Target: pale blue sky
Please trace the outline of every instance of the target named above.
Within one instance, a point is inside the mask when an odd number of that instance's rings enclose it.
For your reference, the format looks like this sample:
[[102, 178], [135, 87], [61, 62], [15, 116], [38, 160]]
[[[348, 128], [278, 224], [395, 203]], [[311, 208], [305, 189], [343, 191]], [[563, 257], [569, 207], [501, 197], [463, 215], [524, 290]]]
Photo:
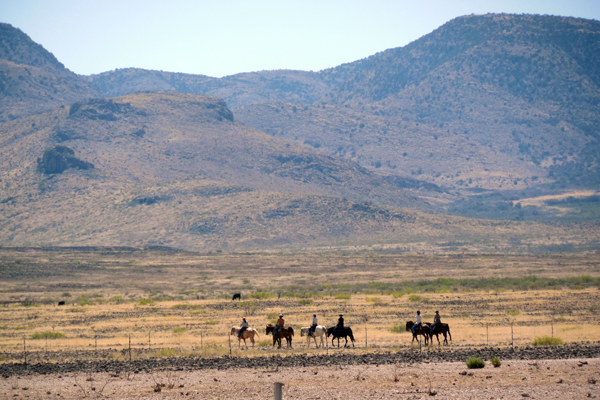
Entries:
[[243, 72], [277, 69], [319, 70], [360, 59], [389, 48], [402, 46], [426, 34], [455, 17], [475, 13], [527, 13], [572, 16], [600, 20], [600, 0], [464, 0], [460, 1], [422, 0], [401, 1], [381, 0], [319, 0], [278, 1], [226, 0], [217, 1], [87, 0], [0, 0], [0, 21], [9, 23], [19, 28], [51, 52], [69, 69], [80, 74], [94, 74], [118, 68], [131, 67], [208, 75], [218, 77]]

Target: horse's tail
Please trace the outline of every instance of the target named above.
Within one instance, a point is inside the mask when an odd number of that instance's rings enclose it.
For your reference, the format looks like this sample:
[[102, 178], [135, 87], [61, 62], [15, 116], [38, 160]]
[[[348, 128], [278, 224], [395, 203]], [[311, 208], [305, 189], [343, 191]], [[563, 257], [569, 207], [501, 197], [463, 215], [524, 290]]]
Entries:
[[352, 330], [353, 329], [349, 328], [349, 336], [352, 342], [354, 342], [355, 341]]
[[291, 335], [292, 336], [294, 336], [294, 332], [293, 327], [290, 327]]
[[449, 326], [447, 326], [447, 331], [451, 341], [452, 341], [452, 337], [451, 335]]
[[254, 329], [253, 330], [254, 332], [257, 337], [258, 339], [259, 337], [258, 330]]

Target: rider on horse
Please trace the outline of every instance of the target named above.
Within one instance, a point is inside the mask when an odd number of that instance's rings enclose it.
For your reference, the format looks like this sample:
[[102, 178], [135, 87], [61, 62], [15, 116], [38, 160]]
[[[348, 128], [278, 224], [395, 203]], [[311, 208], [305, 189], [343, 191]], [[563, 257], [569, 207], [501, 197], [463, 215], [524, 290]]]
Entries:
[[315, 313], [313, 316], [312, 324], [309, 329], [308, 332], [307, 336], [311, 336], [313, 335], [318, 324], [318, 319]]
[[284, 323], [283, 314], [279, 314], [279, 318], [276, 323], [273, 334], [274, 337], [278, 336], [277, 335], [279, 330], [284, 327]]
[[439, 311], [435, 311], [434, 321], [430, 328], [430, 332], [432, 336], [437, 326], [437, 325], [441, 323], [441, 318], [439, 314]]
[[422, 323], [422, 317], [420, 311], [417, 311], [417, 315], [415, 317], [416, 320], [415, 323], [412, 328], [412, 332], [415, 337], [416, 333], [417, 329], [421, 327]]
[[339, 316], [335, 331], [336, 331], [337, 336], [341, 336], [344, 326], [344, 321], [343, 314], [339, 314]]
[[244, 316], [242, 319], [242, 322], [240, 330], [238, 332], [238, 338], [241, 338], [243, 334], [247, 329], [248, 328], [248, 324]]

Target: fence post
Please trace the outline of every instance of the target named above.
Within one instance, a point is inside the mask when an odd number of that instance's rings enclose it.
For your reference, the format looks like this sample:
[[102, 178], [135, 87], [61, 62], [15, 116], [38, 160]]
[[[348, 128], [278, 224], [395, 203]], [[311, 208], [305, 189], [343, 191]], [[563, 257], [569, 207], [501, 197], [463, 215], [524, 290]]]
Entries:
[[148, 348], [150, 351], [151, 345], [151, 330], [149, 330], [148, 339], [149, 346]]
[[274, 399], [277, 400], [282, 400], [282, 388], [284, 385], [284, 384], [279, 382], [275, 382], [274, 387]]
[[513, 329], [513, 325], [511, 322], [511, 345], [514, 349], [514, 340]]
[[230, 358], [232, 354], [231, 343], [231, 335], [228, 335], [229, 344]]
[[129, 361], [132, 361], [131, 346], [131, 338], [129, 334]]
[[365, 324], [365, 348], [368, 347], [367, 332], [367, 327]]
[[26, 366], [27, 362], [27, 358], [26, 345], [26, 341], [25, 336], [23, 336], [23, 340], [24, 356], [24, 363]]
[[201, 331], [201, 351], [203, 348], [203, 334]]
[[486, 330], [487, 342], [487, 346], [489, 346], [489, 324], [486, 324]]
[[551, 321], [552, 335], [553, 338], [553, 318]]

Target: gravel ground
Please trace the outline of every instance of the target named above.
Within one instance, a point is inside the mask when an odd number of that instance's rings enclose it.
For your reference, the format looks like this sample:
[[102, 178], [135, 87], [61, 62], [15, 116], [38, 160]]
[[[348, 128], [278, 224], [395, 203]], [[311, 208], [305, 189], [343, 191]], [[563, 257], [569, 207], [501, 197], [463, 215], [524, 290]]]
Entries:
[[[136, 360], [132, 362], [113, 361], [67, 362], [29, 365], [6, 363], [0, 365], [0, 399], [19, 398], [46, 399], [105, 398], [124, 399], [142, 398], [147, 399], [189, 399], [258, 399], [273, 398], [273, 382], [284, 382], [284, 399], [345, 399], [390, 398], [415, 399], [432, 397], [448, 399], [517, 399], [528, 398], [549, 399], [600, 398], [600, 344], [572, 344], [567, 346], [546, 348], [486, 349], [445, 349], [439, 352], [408, 351], [393, 353], [358, 354], [350, 352], [337, 353], [329, 356], [311, 356], [303, 355], [243, 358], [222, 357], [209, 359], [193, 358], [172, 358]], [[475, 354], [485, 359], [494, 355], [503, 361], [501, 368], [493, 368], [488, 361], [484, 369], [468, 370], [463, 360]]]

